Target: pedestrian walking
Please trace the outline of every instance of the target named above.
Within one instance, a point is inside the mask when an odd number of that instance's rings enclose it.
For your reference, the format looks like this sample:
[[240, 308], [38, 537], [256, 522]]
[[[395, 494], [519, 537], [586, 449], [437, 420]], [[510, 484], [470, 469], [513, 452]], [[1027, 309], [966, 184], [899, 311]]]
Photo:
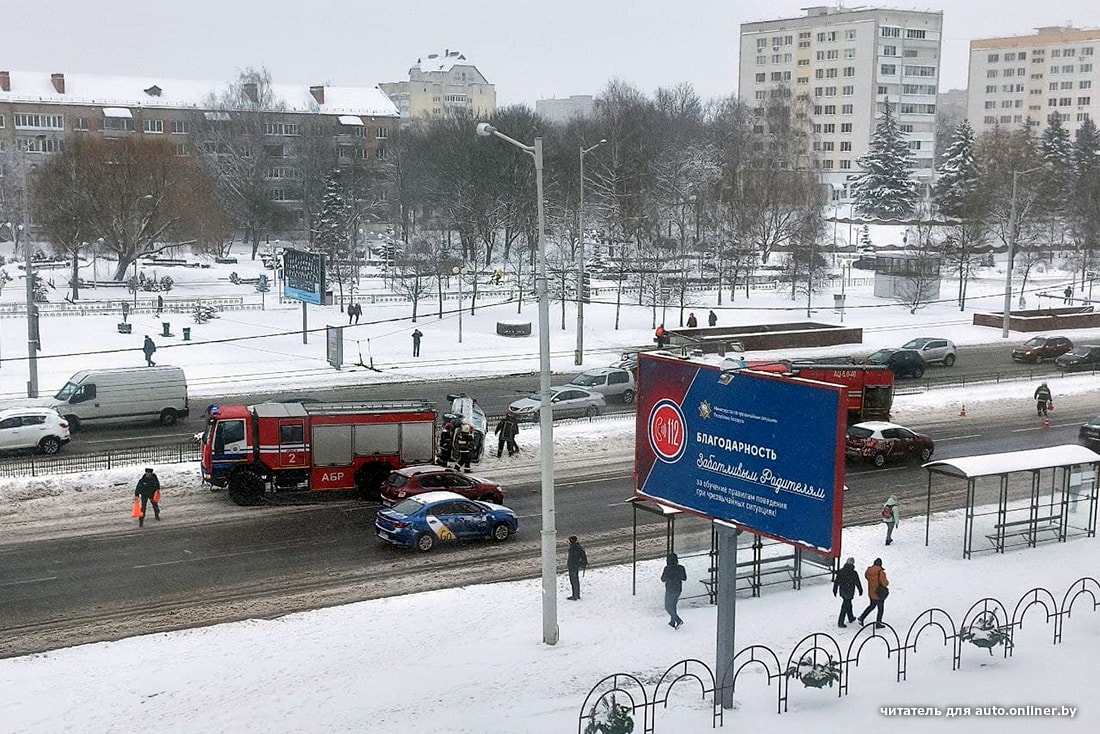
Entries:
[[693, 312], [689, 314], [687, 321], [687, 328], [696, 328], [698, 324], [695, 314]]
[[668, 623], [673, 629], [677, 629], [683, 625], [683, 620], [679, 617], [677, 609], [678, 601], [682, 592], [682, 584], [687, 579], [685, 567], [679, 563], [677, 554], [671, 552], [666, 559], [666, 565], [662, 572], [661, 580], [665, 586], [665, 609], [671, 618]]
[[437, 463], [443, 466], [448, 466], [450, 462], [453, 451], [453, 445], [455, 433], [453, 424], [447, 421], [440, 432], [437, 456]]
[[520, 451], [514, 437], [519, 433], [519, 427], [517, 419], [513, 415], [507, 414], [497, 422], [494, 432], [498, 435], [498, 447], [497, 458], [501, 457], [504, 449], [507, 447], [509, 457], [514, 455]]
[[577, 536], [573, 535], [569, 537], [569, 543], [567, 559], [567, 569], [570, 581], [572, 591], [572, 595], [566, 598], [569, 600], [580, 600], [580, 573], [587, 568], [588, 562], [586, 552], [582, 544], [580, 544]]
[[359, 319], [362, 313], [361, 305], [357, 303], [352, 303], [347, 306], [347, 311], [349, 319], [349, 325], [353, 323], [353, 318], [355, 324], [359, 324]]
[[663, 348], [667, 342], [667, 333], [662, 322], [655, 331], [655, 340], [658, 348]]
[[862, 626], [865, 619], [872, 611], [877, 609], [876, 628], [881, 628], [885, 626], [882, 622], [884, 610], [884, 602], [889, 593], [889, 582], [880, 558], [876, 558], [871, 566], [867, 568], [864, 574], [867, 584], [867, 591], [869, 599], [869, 606], [860, 614], [858, 620]]
[[853, 610], [853, 599], [857, 592], [861, 597], [863, 592], [858, 573], [855, 569], [855, 558], [849, 557], [842, 568], [836, 574], [833, 586], [833, 597], [841, 596], [842, 604], [838, 618], [838, 627], [845, 628], [847, 624], [856, 620]]
[[474, 437], [472, 424], [463, 424], [456, 430], [454, 440], [454, 456], [456, 463], [456, 470], [470, 472], [472, 458], [475, 448], [476, 442]]
[[420, 346], [423, 335], [421, 331], [417, 328], [412, 332], [413, 348], [413, 357], [420, 357]]
[[157, 305], [156, 316], [160, 316], [162, 314], [164, 306], [164, 299], [162, 295], [157, 295]]
[[140, 498], [141, 506], [141, 514], [139, 518], [139, 527], [143, 526], [146, 511], [147, 503], [151, 503], [154, 511], [155, 520], [160, 520], [159, 498], [160, 482], [152, 468], [146, 468], [142, 477], [138, 480], [135, 491], [135, 498]]
[[1073, 295], [1073, 290], [1072, 286], [1068, 286], [1063, 290], [1064, 300], [1064, 304], [1071, 304]]
[[1046, 417], [1049, 409], [1053, 409], [1052, 399], [1052, 395], [1047, 383], [1043, 382], [1035, 391], [1033, 396], [1036, 401], [1036, 406], [1038, 417]]
[[885, 544], [888, 546], [892, 544], [892, 534], [894, 529], [898, 526], [900, 521], [899, 504], [895, 496], [891, 495], [882, 507], [881, 514], [882, 521], [886, 527], [886, 535]]
[[144, 343], [142, 349], [148, 366], [155, 366], [155, 362], [153, 362], [152, 357], [153, 353], [158, 349], [150, 336], [146, 335], [144, 338]]
[[717, 322], [717, 316], [713, 310], [710, 310], [708, 317], [708, 323], [710, 327], [714, 327]]

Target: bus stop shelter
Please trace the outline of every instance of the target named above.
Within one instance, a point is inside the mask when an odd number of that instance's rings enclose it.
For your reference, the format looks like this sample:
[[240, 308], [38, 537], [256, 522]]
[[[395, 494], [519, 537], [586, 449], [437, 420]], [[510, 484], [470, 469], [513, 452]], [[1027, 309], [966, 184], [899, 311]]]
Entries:
[[974, 553], [989, 552], [1003, 553], [1008, 548], [1019, 546], [1033, 547], [1044, 541], [1063, 541], [1076, 536], [1095, 537], [1097, 518], [1097, 489], [1100, 454], [1074, 443], [1044, 448], [937, 460], [922, 465], [928, 472], [926, 508], [926, 547], [929, 542], [931, 512], [935, 476], [965, 481], [966, 500], [962, 557], [969, 559]]

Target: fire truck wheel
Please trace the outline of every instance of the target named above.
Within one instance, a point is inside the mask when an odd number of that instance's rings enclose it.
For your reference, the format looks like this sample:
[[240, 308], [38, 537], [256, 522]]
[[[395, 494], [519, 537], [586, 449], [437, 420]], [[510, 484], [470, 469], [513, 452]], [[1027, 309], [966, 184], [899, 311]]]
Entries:
[[241, 470], [234, 473], [230, 478], [228, 488], [229, 496], [235, 504], [242, 506], [250, 506], [258, 504], [262, 501], [264, 490], [264, 480], [260, 475], [250, 470]]
[[364, 465], [356, 472], [355, 481], [355, 496], [360, 499], [378, 499], [380, 495], [381, 485], [392, 470], [387, 466]]
[[435, 546], [435, 537], [430, 533], [422, 533], [416, 540], [416, 547], [419, 551], [426, 552], [430, 551]]
[[162, 426], [170, 426], [176, 423], [177, 419], [177, 412], [169, 407], [161, 412], [159, 421]]
[[507, 540], [510, 534], [510, 529], [506, 523], [498, 523], [492, 530], [491, 536], [494, 541], [501, 542]]

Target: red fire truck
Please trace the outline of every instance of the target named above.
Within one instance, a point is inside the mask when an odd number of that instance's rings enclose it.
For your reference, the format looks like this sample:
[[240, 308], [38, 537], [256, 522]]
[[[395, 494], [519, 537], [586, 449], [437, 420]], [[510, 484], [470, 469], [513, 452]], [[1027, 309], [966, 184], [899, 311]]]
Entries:
[[759, 371], [778, 372], [783, 374], [847, 387], [848, 424], [871, 420], [889, 420], [893, 394], [893, 373], [887, 366], [844, 363], [822, 363], [781, 360], [770, 362], [747, 362], [747, 368]]
[[208, 410], [208, 421], [202, 440], [202, 479], [217, 487], [228, 487], [229, 496], [237, 505], [253, 505], [262, 501], [266, 492], [354, 490], [358, 496], [375, 496], [388, 473], [403, 466], [430, 463], [434, 460], [436, 413], [429, 401], [407, 401], [313, 404], [291, 403], [266, 403], [255, 405], [212, 405]]

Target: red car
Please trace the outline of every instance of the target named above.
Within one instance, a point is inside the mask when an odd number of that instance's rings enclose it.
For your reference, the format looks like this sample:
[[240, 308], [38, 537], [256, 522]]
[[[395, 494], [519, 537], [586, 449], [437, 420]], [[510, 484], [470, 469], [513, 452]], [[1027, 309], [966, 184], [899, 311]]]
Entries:
[[914, 457], [926, 462], [934, 453], [934, 442], [929, 436], [915, 432], [898, 424], [882, 421], [869, 421], [855, 424], [848, 429], [846, 441], [846, 457], [871, 462], [880, 468], [888, 461], [903, 461]]
[[502, 487], [496, 483], [451, 469], [432, 464], [405, 467], [391, 472], [382, 485], [380, 492], [382, 505], [392, 506], [406, 498], [427, 492], [444, 490], [456, 493], [466, 498], [502, 505], [504, 496]]

